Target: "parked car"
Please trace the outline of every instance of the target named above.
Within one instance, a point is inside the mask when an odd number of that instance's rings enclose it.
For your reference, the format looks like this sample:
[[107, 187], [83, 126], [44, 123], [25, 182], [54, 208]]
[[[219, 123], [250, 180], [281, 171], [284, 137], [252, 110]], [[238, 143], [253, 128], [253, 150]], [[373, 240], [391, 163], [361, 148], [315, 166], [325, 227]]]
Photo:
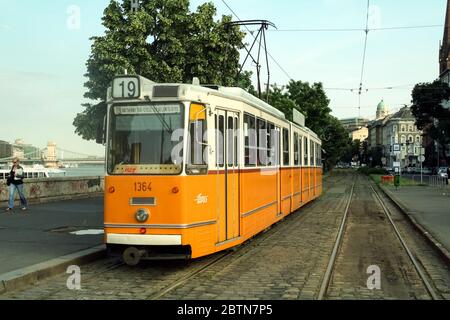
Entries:
[[447, 172], [448, 168], [446, 167], [440, 167], [438, 170], [438, 174], [441, 178], [445, 178], [448, 179], [448, 174]]

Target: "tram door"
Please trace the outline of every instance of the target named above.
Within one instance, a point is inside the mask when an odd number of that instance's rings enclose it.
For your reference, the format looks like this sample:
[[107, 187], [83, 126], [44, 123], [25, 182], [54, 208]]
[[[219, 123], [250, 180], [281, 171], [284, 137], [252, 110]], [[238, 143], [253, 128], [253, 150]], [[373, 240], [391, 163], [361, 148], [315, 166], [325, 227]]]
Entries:
[[240, 144], [238, 132], [239, 128], [239, 113], [220, 109], [217, 111], [216, 132], [216, 144], [219, 169], [224, 170], [223, 179], [221, 173], [218, 177], [219, 184], [218, 186], [219, 198], [224, 199], [218, 202], [219, 206], [218, 211], [219, 212], [218, 219], [219, 237], [218, 242], [226, 241], [240, 236], [239, 197], [240, 192], [239, 184], [240, 180], [239, 163], [239, 156]]

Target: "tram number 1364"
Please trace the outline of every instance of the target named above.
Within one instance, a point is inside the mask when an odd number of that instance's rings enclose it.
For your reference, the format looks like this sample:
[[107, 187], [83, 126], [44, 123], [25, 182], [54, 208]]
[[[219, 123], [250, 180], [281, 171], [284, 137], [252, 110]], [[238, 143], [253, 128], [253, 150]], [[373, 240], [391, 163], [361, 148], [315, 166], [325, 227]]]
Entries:
[[150, 191], [152, 190], [151, 186], [151, 182], [136, 182], [134, 183], [135, 191], [139, 192], [144, 191], [142, 192]]

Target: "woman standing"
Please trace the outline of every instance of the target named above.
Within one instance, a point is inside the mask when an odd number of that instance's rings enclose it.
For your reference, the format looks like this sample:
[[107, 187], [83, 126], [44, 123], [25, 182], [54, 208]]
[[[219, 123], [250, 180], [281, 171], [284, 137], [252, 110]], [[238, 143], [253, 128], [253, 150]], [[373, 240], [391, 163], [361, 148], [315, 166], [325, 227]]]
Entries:
[[28, 204], [23, 192], [23, 185], [24, 171], [22, 166], [20, 166], [18, 158], [14, 158], [13, 162], [13, 166], [10, 172], [9, 183], [10, 181], [9, 188], [9, 205], [6, 211], [10, 211], [13, 209], [14, 205], [15, 191], [17, 190], [19, 194], [20, 199], [22, 206], [22, 210], [27, 210]]

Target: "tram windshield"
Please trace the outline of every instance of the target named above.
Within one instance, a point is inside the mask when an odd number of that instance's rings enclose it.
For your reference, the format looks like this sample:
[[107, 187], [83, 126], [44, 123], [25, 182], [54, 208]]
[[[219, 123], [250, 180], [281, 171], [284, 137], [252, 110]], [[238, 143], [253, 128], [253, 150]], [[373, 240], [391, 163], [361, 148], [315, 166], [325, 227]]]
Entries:
[[108, 174], [180, 174], [182, 169], [182, 131], [184, 127], [183, 122], [183, 105], [179, 103], [148, 103], [132, 105], [115, 105], [111, 107], [108, 144]]

